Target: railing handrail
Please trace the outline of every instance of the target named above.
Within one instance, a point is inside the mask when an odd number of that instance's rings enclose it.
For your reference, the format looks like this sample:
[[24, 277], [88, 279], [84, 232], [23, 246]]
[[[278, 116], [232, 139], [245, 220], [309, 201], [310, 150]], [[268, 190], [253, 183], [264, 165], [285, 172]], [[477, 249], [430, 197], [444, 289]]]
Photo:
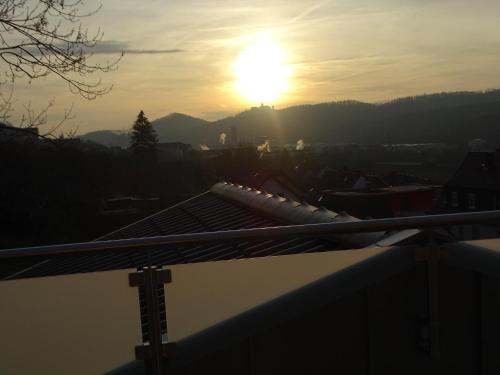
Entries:
[[376, 219], [348, 222], [341, 222], [310, 224], [222, 231], [193, 233], [139, 238], [99, 241], [42, 246], [28, 247], [0, 250], [0, 259], [11, 259], [20, 257], [39, 256], [49, 256], [63, 254], [75, 254], [93, 251], [102, 251], [109, 250], [120, 251], [141, 250], [157, 246], [199, 244], [213, 242], [222, 242], [238, 240], [242, 241], [249, 240], [295, 237], [324, 236], [339, 234], [399, 230], [418, 228], [422, 228], [494, 222], [500, 222], [500, 210], [479, 212], [446, 214], [422, 216]]

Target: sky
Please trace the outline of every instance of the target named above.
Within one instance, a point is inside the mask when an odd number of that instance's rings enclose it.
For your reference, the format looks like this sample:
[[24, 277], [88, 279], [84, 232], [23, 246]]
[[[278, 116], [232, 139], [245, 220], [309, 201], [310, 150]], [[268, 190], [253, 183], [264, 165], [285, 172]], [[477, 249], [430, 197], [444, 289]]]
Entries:
[[[278, 108], [301, 104], [308, 104], [349, 99], [372, 102], [380, 102], [403, 96], [446, 91], [500, 89], [500, 29], [498, 25], [500, 0], [332, 0], [317, 1], [301, 0], [272, 1], [172, 0], [105, 0], [100, 11], [84, 22], [91, 29], [102, 27], [104, 36], [93, 57], [98, 60], [116, 58], [120, 50], [126, 52], [116, 71], [99, 75], [105, 85], [113, 85], [113, 90], [104, 97], [89, 101], [69, 93], [65, 84], [51, 77], [29, 83], [17, 82], [15, 95], [18, 105], [29, 102], [40, 108], [52, 97], [56, 103], [48, 119], [55, 122], [65, 108], [73, 105], [74, 119], [65, 124], [66, 129], [76, 129], [79, 134], [103, 129], [126, 130], [130, 127], [141, 108], [151, 120], [175, 111], [211, 120], [234, 114], [257, 104], [241, 96], [236, 89], [232, 65], [239, 55], [262, 33], [269, 34], [286, 54], [286, 63], [290, 68], [289, 89], [271, 104]], [[100, 4], [96, 1], [86, 0], [89, 8]]]

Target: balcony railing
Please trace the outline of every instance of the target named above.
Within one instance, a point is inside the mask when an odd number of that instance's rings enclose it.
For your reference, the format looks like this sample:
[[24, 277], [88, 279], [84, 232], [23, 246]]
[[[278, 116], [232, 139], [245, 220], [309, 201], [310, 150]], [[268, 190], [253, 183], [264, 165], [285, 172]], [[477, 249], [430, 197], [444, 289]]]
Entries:
[[[482, 251], [480, 245], [453, 244], [441, 247], [430, 244], [420, 248], [398, 247], [389, 253], [381, 252], [362, 260], [350, 269], [324, 279], [320, 284], [295, 294], [284, 296], [261, 307], [259, 312], [249, 312], [202, 334], [193, 336], [176, 345], [167, 341], [162, 323], [165, 319], [165, 309], [160, 305], [163, 298], [161, 284], [170, 282], [169, 272], [155, 267], [170, 265], [152, 263], [142, 270], [130, 273], [129, 286], [142, 288], [144, 314], [147, 323], [142, 326], [148, 340], [135, 348], [136, 358], [143, 360], [152, 374], [163, 374], [187, 361], [192, 363], [216, 348], [223, 350], [225, 344], [249, 335], [245, 328], [252, 320], [257, 325], [268, 326], [270, 322], [279, 323], [275, 318], [282, 316], [283, 306], [293, 307], [296, 315], [302, 311], [297, 304], [297, 299], [306, 298], [311, 304], [307, 306], [307, 310], [331, 294], [334, 286], [340, 296], [349, 291], [367, 288], [367, 283], [373, 282], [383, 273], [407, 268], [422, 261], [427, 263], [428, 312], [429, 344], [429, 356], [435, 361], [439, 361], [439, 333], [436, 325], [439, 320], [439, 295], [437, 291], [438, 263], [442, 257], [450, 264], [467, 264], [477, 270], [481, 270], [489, 274], [499, 274], [500, 256], [493, 250]], [[370, 220], [355, 222], [297, 225], [292, 226], [171, 235], [155, 237], [69, 244], [0, 250], [0, 262], [31, 258], [38, 259], [98, 252], [119, 251], [146, 252], [161, 246], [166, 246], [264, 240], [268, 239], [327, 236], [334, 234], [359, 233], [413, 229], [431, 230], [438, 227], [500, 223], [500, 211]], [[358, 272], [361, 285], [348, 284]], [[216, 329], [223, 329], [224, 334], [216, 333]], [[309, 297], [312, 290], [317, 297]], [[452, 249], [454, 256], [447, 256]]]

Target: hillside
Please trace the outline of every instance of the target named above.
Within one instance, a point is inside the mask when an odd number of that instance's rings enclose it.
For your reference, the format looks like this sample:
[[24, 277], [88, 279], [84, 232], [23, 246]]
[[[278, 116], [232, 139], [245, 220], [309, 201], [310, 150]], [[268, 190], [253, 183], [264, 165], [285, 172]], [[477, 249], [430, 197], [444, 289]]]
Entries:
[[[173, 113], [169, 115], [152, 121], [153, 126], [157, 132], [160, 142], [170, 142], [199, 143], [198, 139], [202, 139], [203, 128], [211, 122], [183, 114], [177, 113]], [[129, 144], [129, 133], [121, 131], [102, 130], [87, 133], [79, 137], [85, 140], [89, 140], [110, 147], [116, 146], [126, 148]]]
[[[354, 101], [348, 101], [296, 106], [278, 110], [267, 107], [256, 108], [213, 122], [177, 113], [152, 121], [162, 143], [178, 141], [197, 145], [202, 143], [217, 145], [220, 133], [231, 134], [231, 129], [235, 127], [239, 141], [254, 142], [267, 136], [277, 143], [294, 143], [299, 139], [303, 139], [308, 143], [350, 143], [384, 143], [390, 138], [395, 143], [443, 142], [453, 144], [461, 144], [475, 138], [486, 138], [493, 147], [500, 147], [500, 90], [484, 92], [467, 92], [443, 93], [403, 98], [384, 103], [372, 104]], [[103, 137], [106, 132], [100, 132]]]
[[210, 125], [210, 122], [202, 119], [178, 113], [173, 113], [169, 115], [152, 121], [152, 123], [156, 131], [161, 142], [175, 142], [192, 143], [197, 144], [202, 142], [203, 134], [206, 127]]
[[116, 131], [107, 130], [98, 131], [90, 132], [80, 136], [80, 138], [102, 144], [109, 147], [127, 147], [129, 142], [129, 138], [127, 133]]

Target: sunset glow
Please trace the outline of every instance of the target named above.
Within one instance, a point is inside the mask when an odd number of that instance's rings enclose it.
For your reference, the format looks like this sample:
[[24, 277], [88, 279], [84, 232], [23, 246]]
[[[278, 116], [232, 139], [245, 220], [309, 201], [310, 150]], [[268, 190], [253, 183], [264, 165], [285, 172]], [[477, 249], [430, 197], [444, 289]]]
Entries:
[[266, 36], [260, 38], [241, 52], [233, 65], [233, 69], [236, 79], [235, 86], [240, 95], [253, 102], [260, 103], [269, 103], [278, 99], [280, 95], [289, 89], [289, 78], [291, 71], [290, 66], [286, 65], [285, 53], [270, 37]]

